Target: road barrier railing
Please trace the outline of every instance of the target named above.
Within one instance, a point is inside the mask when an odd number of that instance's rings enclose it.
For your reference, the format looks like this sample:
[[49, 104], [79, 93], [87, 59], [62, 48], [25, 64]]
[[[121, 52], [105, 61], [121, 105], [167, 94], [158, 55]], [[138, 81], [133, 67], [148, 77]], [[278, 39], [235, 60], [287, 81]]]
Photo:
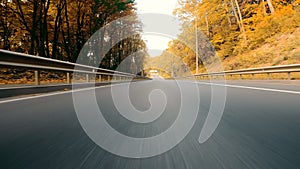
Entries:
[[133, 74], [105, 69], [95, 67], [79, 64], [63, 61], [47, 58], [31, 55], [20, 53], [4, 50], [0, 49], [0, 67], [11, 68], [24, 68], [30, 70], [34, 70], [35, 85], [40, 85], [40, 71], [44, 70], [45, 71], [51, 71], [62, 72], [66, 73], [66, 83], [69, 84], [71, 83], [71, 75], [75, 73], [84, 74], [86, 82], [90, 82], [91, 78], [92, 77], [96, 79], [100, 82], [105, 78], [109, 81], [121, 81], [128, 80], [133, 78], [138, 79], [148, 79], [145, 77]]
[[300, 72], [300, 64], [294, 64], [290, 65], [286, 65], [274, 66], [257, 68], [253, 68], [236, 70], [225, 71], [208, 73], [196, 74], [193, 76], [189, 76], [189, 78], [194, 78], [198, 80], [206, 79], [208, 78], [213, 79], [224, 78], [229, 79], [233, 79], [233, 75], [238, 76], [238, 80], [243, 80], [244, 78], [245, 80], [244, 75], [250, 75], [253, 80], [255, 79], [255, 75], [266, 75], [266, 80], [272, 80], [271, 75], [274, 74], [284, 74], [284, 75], [279, 77], [286, 77], [286, 79], [291, 80], [292, 80], [292, 78], [291, 73]]

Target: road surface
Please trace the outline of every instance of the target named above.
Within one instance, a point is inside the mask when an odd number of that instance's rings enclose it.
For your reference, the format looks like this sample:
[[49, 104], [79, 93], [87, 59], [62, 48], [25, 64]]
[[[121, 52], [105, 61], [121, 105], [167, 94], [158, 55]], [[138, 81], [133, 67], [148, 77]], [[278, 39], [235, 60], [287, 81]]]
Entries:
[[[7, 169], [247, 169], [300, 169], [300, 88], [296, 85], [283, 85], [279, 83], [267, 84], [254, 82], [250, 84], [239, 82], [230, 83], [227, 89], [227, 99], [223, 116], [218, 127], [210, 139], [203, 144], [199, 144], [198, 139], [200, 131], [207, 116], [210, 105], [211, 92], [209, 83], [198, 83], [201, 97], [199, 113], [194, 126], [185, 139], [178, 145], [171, 150], [158, 156], [142, 159], [135, 159], [120, 157], [112, 154], [97, 146], [86, 134], [79, 123], [73, 106], [72, 93], [68, 92], [39, 97], [23, 98], [0, 103], [0, 168]], [[168, 101], [164, 114], [152, 123], [144, 124], [132, 123], [117, 113], [112, 100], [110, 87], [101, 87], [96, 89], [96, 97], [104, 116], [113, 128], [126, 135], [134, 137], [147, 137], [159, 134], [171, 126], [178, 114], [180, 94], [175, 82], [170, 80], [152, 81], [135, 82], [130, 85], [130, 97], [133, 105], [140, 110], [149, 108], [148, 95], [150, 90], [160, 89], [166, 94]], [[77, 91], [82, 93], [82, 97], [91, 97], [87, 91]], [[252, 88], [242, 87], [247, 85]], [[123, 84], [116, 86], [121, 88]]]

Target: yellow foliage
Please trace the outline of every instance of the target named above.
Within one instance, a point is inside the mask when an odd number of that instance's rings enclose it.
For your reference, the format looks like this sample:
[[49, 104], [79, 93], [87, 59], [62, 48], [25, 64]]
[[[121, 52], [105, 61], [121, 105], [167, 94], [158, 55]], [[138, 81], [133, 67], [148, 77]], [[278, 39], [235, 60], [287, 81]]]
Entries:
[[[288, 47], [284, 47], [278, 48], [278, 55], [271, 54], [273, 52], [265, 53], [258, 50], [275, 42], [278, 35], [287, 35], [291, 34], [300, 27], [300, 0], [289, 1], [283, 0], [271, 0], [275, 11], [272, 15], [267, 2], [249, 0], [238, 4], [238, 7], [232, 0], [203, 0], [201, 1], [191, 1], [191, 3], [183, 5], [174, 12], [183, 20], [182, 33], [179, 37], [179, 39], [183, 37], [189, 41], [195, 41], [195, 34], [193, 33], [195, 25], [194, 21], [194, 17], [196, 17], [198, 22], [197, 27], [204, 32], [206, 36], [208, 36], [218, 55], [224, 62], [229, 64], [226, 69], [233, 69], [242, 67], [245, 65], [250, 67], [255, 64], [258, 65], [269, 63], [275, 64], [279, 63], [287, 57], [277, 56], [285, 50], [297, 50], [298, 40], [296, 44], [289, 43]], [[195, 53], [190, 49], [185, 48], [179, 49], [174, 45], [170, 45], [169, 48], [183, 59], [190, 67], [194, 68], [194, 61]], [[242, 19], [241, 21], [238, 15], [237, 8], [240, 8]], [[292, 53], [293, 58], [300, 58], [296, 53]], [[228, 61], [234, 59], [237, 61], [228, 63]], [[245, 34], [243, 34], [241, 25], [245, 30]], [[297, 34], [297, 38], [300, 39], [300, 34]], [[258, 53], [251, 53], [255, 51]]]

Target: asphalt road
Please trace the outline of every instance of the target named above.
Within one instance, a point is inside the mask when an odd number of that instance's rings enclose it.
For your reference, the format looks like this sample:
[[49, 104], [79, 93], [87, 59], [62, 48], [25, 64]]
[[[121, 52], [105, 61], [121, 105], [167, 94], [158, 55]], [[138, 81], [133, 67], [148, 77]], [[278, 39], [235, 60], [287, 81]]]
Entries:
[[[242, 169], [300, 169], [300, 93], [294, 92], [282, 92], [257, 89], [262, 88], [282, 89], [290, 91], [299, 91], [296, 85], [284, 85], [277, 83], [270, 86], [262, 83], [250, 84], [256, 89], [233, 87], [228, 86], [226, 104], [223, 116], [218, 127], [210, 139], [201, 145], [198, 141], [198, 137], [208, 113], [211, 102], [211, 89], [209, 84], [199, 83], [200, 103], [199, 113], [194, 126], [184, 140], [171, 150], [158, 156], [142, 159], [134, 159], [122, 157], [109, 153], [98, 146], [89, 138], [82, 128], [75, 113], [72, 97], [72, 93], [68, 93], [28, 99], [23, 99], [4, 103], [0, 103], [0, 168], [7, 169], [130, 169]], [[113, 103], [110, 87], [103, 87], [95, 89], [98, 104], [105, 118], [114, 129], [126, 135], [133, 137], [148, 137], [156, 135], [168, 129], [172, 125], [179, 112], [181, 94], [175, 81], [146, 81], [131, 83], [129, 95], [133, 105], [139, 110], [144, 111], [151, 106], [148, 100], [149, 92], [155, 89], [160, 89], [165, 93], [167, 100], [165, 111], [158, 119], [150, 123], [142, 124], [130, 122], [118, 113]], [[88, 91], [80, 91], [81, 96], [88, 101], [91, 96]], [[241, 85], [245, 86], [248, 84], [235, 82], [234, 85]], [[188, 81], [185, 87], [189, 90], [189, 86]], [[122, 88], [122, 84], [115, 86]]]

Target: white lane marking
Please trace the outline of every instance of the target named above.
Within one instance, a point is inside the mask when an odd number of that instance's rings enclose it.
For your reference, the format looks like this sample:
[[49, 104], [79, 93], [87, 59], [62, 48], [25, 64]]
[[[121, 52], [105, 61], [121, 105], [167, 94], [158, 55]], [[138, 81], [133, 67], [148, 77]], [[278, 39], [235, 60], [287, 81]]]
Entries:
[[[288, 84], [286, 83], [280, 83], [280, 81], [272, 81], [268, 82], [264, 81], [258, 81], [252, 80], [254, 81], [249, 81], [248, 82], [253, 84], [253, 83], [256, 84], [254, 83], [258, 84], [273, 85], [289, 86], [295, 86], [300, 87], [300, 81], [298, 80], [294, 80]], [[248, 81], [239, 81], [239, 83], [243, 84], [244, 83], [248, 83], [246, 82]], [[230, 80], [226, 81], [229, 82], [233, 82], [234, 84], [234, 81]]]
[[238, 88], [247, 89], [256, 90], [267, 91], [276, 92], [285, 93], [296, 94], [300, 94], [300, 91], [296, 91], [284, 90], [279, 89], [265, 88], [257, 87], [243, 86], [237, 85], [221, 84], [211, 83], [199, 82], [195, 82], [193, 83], [204, 84], [209, 85], [222, 86], [234, 88]]
[[80, 89], [73, 90], [60, 92], [51, 93], [38, 95], [36, 96], [32, 96], [19, 98], [6, 100], [0, 101], [0, 104], [12, 102], [25, 100], [39, 98], [52, 96], [66, 94], [75, 92], [79, 92], [91, 90], [102, 88], [106, 88], [111, 86], [115, 86], [122, 85], [125, 83], [120, 83], [122, 84], [105, 85], [105, 86], [92, 87]]

